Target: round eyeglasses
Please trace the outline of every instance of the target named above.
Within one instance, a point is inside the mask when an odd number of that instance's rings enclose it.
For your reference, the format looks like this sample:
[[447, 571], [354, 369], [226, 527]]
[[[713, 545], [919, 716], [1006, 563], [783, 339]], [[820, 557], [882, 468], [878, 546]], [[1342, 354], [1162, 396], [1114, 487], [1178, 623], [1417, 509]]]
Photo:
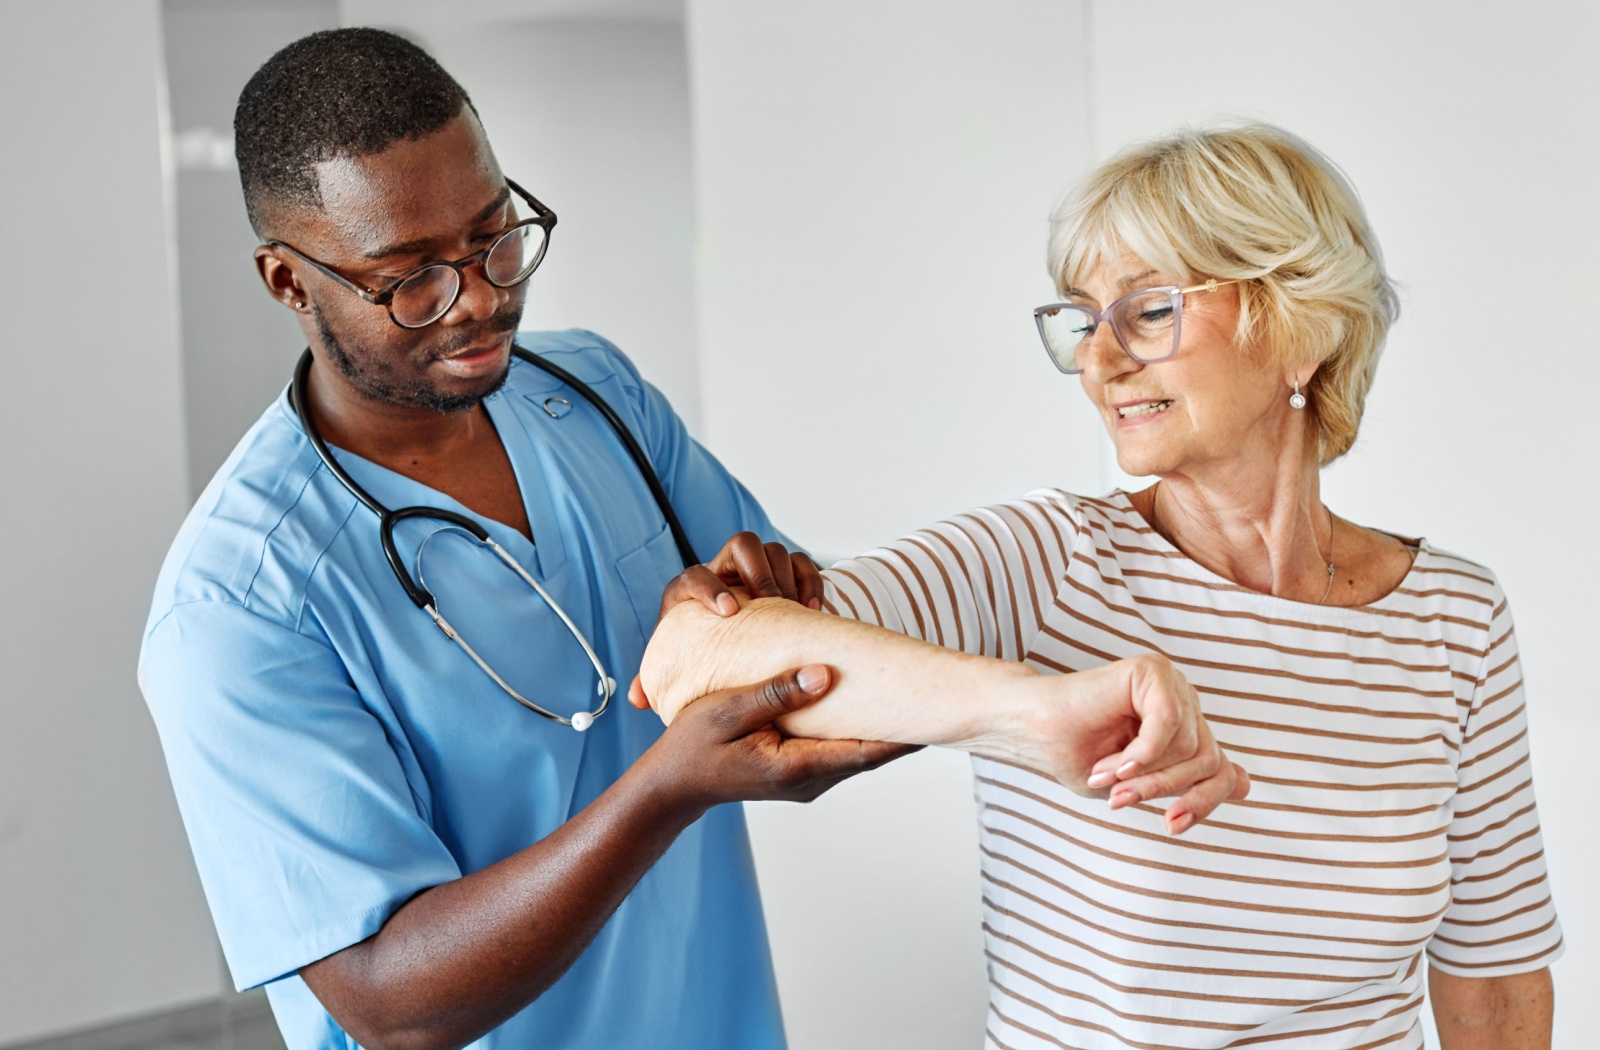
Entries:
[[1080, 302], [1057, 302], [1036, 308], [1033, 315], [1041, 338], [1054, 365], [1065, 374], [1079, 374], [1086, 368], [1088, 351], [1099, 324], [1107, 323], [1123, 351], [1133, 360], [1145, 364], [1166, 360], [1176, 355], [1180, 341], [1183, 298], [1186, 294], [1211, 291], [1240, 281], [1211, 281], [1189, 287], [1165, 286], [1137, 290], [1115, 300], [1102, 311]]
[[365, 288], [342, 276], [330, 267], [282, 241], [270, 241], [267, 245], [284, 249], [370, 303], [386, 307], [394, 324], [407, 329], [421, 328], [439, 319], [456, 303], [464, 285], [463, 270], [476, 264], [489, 284], [499, 288], [510, 288], [526, 280], [539, 266], [548, 248], [550, 233], [557, 221], [554, 213], [509, 178], [506, 185], [533, 210], [533, 217], [518, 221], [496, 236], [485, 248], [457, 260], [428, 263], [401, 276], [381, 289]]

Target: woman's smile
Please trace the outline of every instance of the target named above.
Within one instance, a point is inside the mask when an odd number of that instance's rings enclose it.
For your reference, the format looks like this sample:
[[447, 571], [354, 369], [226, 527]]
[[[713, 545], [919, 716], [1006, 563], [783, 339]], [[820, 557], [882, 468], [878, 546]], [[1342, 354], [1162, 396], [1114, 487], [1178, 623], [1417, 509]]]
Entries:
[[1145, 399], [1125, 402], [1110, 406], [1116, 417], [1116, 428], [1123, 429], [1146, 425], [1154, 422], [1168, 410], [1174, 403], [1173, 399]]

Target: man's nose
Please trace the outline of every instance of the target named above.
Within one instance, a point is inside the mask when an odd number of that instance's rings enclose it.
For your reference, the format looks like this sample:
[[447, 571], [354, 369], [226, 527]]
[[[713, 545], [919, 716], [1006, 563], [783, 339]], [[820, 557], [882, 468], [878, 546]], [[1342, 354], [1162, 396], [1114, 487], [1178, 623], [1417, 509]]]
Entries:
[[483, 268], [481, 259], [458, 270], [462, 284], [457, 300], [440, 320], [442, 324], [451, 325], [471, 321], [483, 321], [492, 317], [503, 307], [513, 290], [499, 288], [487, 281]]
[[1121, 376], [1141, 369], [1145, 366], [1128, 355], [1118, 340], [1109, 323], [1103, 322], [1097, 325], [1093, 333], [1077, 351], [1083, 376], [1091, 382], [1104, 385]]

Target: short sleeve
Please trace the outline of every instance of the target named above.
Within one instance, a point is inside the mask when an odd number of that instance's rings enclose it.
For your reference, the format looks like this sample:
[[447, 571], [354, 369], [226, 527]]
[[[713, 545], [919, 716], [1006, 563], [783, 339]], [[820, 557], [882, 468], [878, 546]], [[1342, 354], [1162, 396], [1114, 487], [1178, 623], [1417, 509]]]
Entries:
[[1020, 661], [1030, 648], [1083, 530], [1066, 495], [1052, 490], [1030, 494], [1025, 498], [965, 513], [833, 566], [824, 572], [825, 608], [839, 615], [872, 623], [914, 638], [972, 654]]
[[1563, 941], [1552, 898], [1535, 801], [1523, 680], [1510, 610], [1498, 588], [1482, 667], [1465, 706], [1458, 770], [1459, 783], [1448, 838], [1452, 875], [1452, 901], [1428, 949], [1430, 965], [1454, 976], [1488, 978], [1538, 970], [1560, 956]]
[[183, 820], [230, 969], [241, 990], [274, 980], [374, 934], [397, 908], [417, 892], [460, 876], [457, 865], [422, 815], [383, 727], [354, 690], [337, 655], [325, 641], [264, 618], [236, 603], [197, 601], [178, 605], [151, 628], [141, 655], [140, 682], [159, 732]]

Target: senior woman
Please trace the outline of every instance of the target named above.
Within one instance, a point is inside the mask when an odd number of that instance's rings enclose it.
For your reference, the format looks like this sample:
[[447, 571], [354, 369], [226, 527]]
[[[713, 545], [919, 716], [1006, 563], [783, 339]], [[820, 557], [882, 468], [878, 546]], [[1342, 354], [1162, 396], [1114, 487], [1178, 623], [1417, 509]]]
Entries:
[[[1445, 1049], [1548, 1047], [1553, 1005], [1548, 968], [1563, 945], [1548, 887], [1530, 772], [1521, 674], [1508, 603], [1491, 570], [1442, 549], [1343, 519], [1321, 501], [1319, 471], [1351, 448], [1397, 300], [1356, 195], [1323, 157], [1285, 131], [1256, 125], [1183, 134], [1136, 147], [1102, 166], [1053, 216], [1048, 263], [1061, 297], [1035, 314], [1055, 366], [1080, 379], [1128, 474], [1156, 476], [1151, 487], [1094, 499], [1053, 490], [959, 516], [827, 571], [824, 613], [766, 599], [723, 621], [691, 602], [669, 610], [646, 657], [641, 686], [664, 717], [707, 689], [806, 661], [831, 663], [842, 681], [872, 667], [878, 636], [839, 626], [848, 619], [1047, 673], [1082, 673], [1137, 654], [1162, 654], [1187, 676], [1224, 751], [1252, 768], [1252, 793], [1179, 839], [1193, 817], [1147, 803], [1160, 787], [1136, 769], [1111, 790], [1115, 813], [1018, 763], [975, 757], [991, 995], [991, 1047], [1419, 1047], [1425, 984]], [[920, 730], [916, 706], [857, 702], [844, 690], [793, 716], [786, 727], [805, 735], [912, 740]]]

